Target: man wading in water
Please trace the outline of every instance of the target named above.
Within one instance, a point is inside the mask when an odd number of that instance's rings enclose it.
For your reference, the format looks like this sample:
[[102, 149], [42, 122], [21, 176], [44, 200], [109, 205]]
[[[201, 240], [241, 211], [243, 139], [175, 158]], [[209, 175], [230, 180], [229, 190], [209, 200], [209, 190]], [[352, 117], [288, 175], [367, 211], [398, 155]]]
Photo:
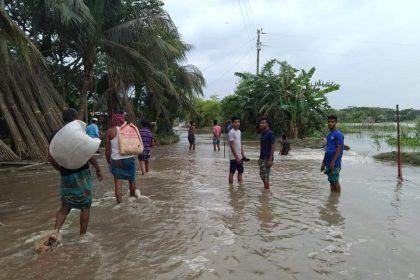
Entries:
[[[64, 223], [68, 214], [72, 208], [80, 209], [80, 235], [82, 236], [86, 233], [89, 221], [91, 202], [92, 204], [92, 179], [89, 167], [90, 162], [96, 170], [96, 174], [100, 182], [103, 178], [100, 169], [93, 155], [86, 164], [75, 170], [66, 169], [58, 164], [49, 153], [48, 158], [50, 163], [56, 170], [60, 172], [61, 178], [60, 191], [61, 203], [61, 207], [57, 214], [54, 228], [55, 232], [49, 238], [49, 245], [52, 246], [56, 243], [58, 238], [57, 234]], [[78, 114], [76, 110], [70, 107], [63, 112], [63, 120], [66, 124], [78, 119], [77, 118]], [[51, 141], [55, 135], [55, 133], [50, 137]]]
[[122, 202], [122, 180], [129, 180], [130, 197], [136, 197], [136, 183], [135, 179], [136, 171], [136, 155], [121, 155], [119, 151], [119, 133], [120, 127], [124, 124], [125, 120], [125, 113], [112, 113], [112, 127], [106, 131], [106, 159], [112, 173], [114, 177], [115, 189], [115, 194], [118, 205]]
[[246, 159], [241, 145], [241, 131], [239, 130], [240, 124], [240, 119], [237, 117], [232, 117], [232, 122], [233, 126], [231, 130], [229, 131], [228, 135], [228, 139], [230, 148], [229, 157], [230, 161], [229, 176], [229, 184], [233, 184], [233, 177], [236, 171], [238, 172], [237, 178], [239, 183], [242, 183], [242, 175], [244, 171], [243, 163], [242, 159]]
[[194, 121], [190, 121], [190, 124], [188, 132], [188, 140], [190, 145], [189, 146], [189, 151], [193, 150], [194, 152], [195, 148], [195, 123]]
[[264, 117], [260, 119], [259, 127], [261, 131], [260, 148], [260, 157], [258, 162], [260, 167], [260, 177], [264, 184], [264, 189], [269, 189], [269, 181], [270, 169], [273, 164], [274, 154], [274, 150], [275, 136], [272, 130], [269, 128], [268, 119]]
[[321, 172], [324, 171], [324, 173], [328, 175], [328, 180], [330, 183], [330, 188], [332, 192], [341, 192], [341, 187], [339, 181], [339, 175], [341, 168], [341, 164], [343, 152], [344, 144], [344, 137], [341, 131], [336, 128], [337, 121], [337, 117], [331, 114], [328, 118], [328, 127], [330, 132], [327, 136], [327, 144], [323, 161], [321, 167]]

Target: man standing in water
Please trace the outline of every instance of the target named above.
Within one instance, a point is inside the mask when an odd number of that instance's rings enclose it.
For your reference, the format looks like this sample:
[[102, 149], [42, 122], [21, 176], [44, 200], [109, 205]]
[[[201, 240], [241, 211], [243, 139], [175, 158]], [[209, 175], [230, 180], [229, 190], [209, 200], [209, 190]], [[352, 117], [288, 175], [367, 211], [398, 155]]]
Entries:
[[327, 136], [327, 144], [323, 161], [321, 167], [321, 172], [324, 171], [324, 173], [328, 175], [328, 180], [330, 183], [330, 188], [332, 192], [341, 192], [341, 187], [339, 181], [339, 175], [341, 168], [341, 164], [343, 152], [344, 144], [344, 136], [340, 130], [336, 129], [337, 119], [336, 115], [329, 115], [328, 118], [328, 127], [330, 132]]
[[[53, 245], [56, 244], [58, 237], [58, 233], [65, 221], [67, 216], [72, 208], [80, 209], [80, 235], [82, 236], [86, 233], [89, 221], [90, 213], [90, 209], [92, 201], [92, 179], [89, 167], [89, 163], [95, 168], [97, 176], [100, 182], [103, 178], [99, 167], [96, 160], [93, 156], [80, 168], [73, 170], [67, 169], [61, 166], [48, 153], [48, 160], [53, 167], [55, 169], [60, 172], [61, 178], [60, 190], [61, 202], [61, 207], [56, 215], [56, 219], [54, 228], [55, 232], [49, 237], [49, 245]], [[63, 121], [66, 124], [78, 119], [78, 112], [72, 108], [68, 108], [63, 113]], [[56, 132], [49, 138], [52, 140]]]
[[151, 155], [151, 150], [153, 146], [154, 137], [152, 132], [151, 132], [149, 128], [149, 124], [146, 120], [142, 120], [141, 123], [141, 127], [139, 131], [139, 132], [141, 136], [144, 148], [143, 153], [138, 156], [140, 167], [142, 174], [143, 175], [149, 172], [149, 162]]
[[189, 151], [193, 150], [194, 152], [195, 148], [195, 123], [194, 121], [190, 121], [190, 124], [188, 132], [188, 140], [190, 145], [189, 146]]
[[125, 114], [122, 112], [112, 113], [112, 127], [106, 131], [106, 159], [114, 178], [115, 190], [115, 194], [118, 205], [122, 202], [122, 180], [129, 180], [129, 188], [131, 197], [136, 197], [136, 183], [135, 179], [136, 171], [136, 159], [135, 155], [128, 155], [124, 156], [120, 154], [119, 149], [119, 131], [121, 127], [125, 122]]
[[243, 163], [242, 159], [246, 159], [241, 145], [241, 131], [239, 130], [240, 124], [240, 119], [237, 117], [232, 117], [232, 123], [233, 127], [228, 134], [228, 139], [230, 148], [229, 157], [230, 162], [229, 175], [229, 184], [233, 184], [233, 177], [236, 171], [238, 172], [237, 178], [239, 183], [242, 183], [242, 175], [244, 171]]
[[213, 123], [213, 129], [212, 127], [213, 135], [213, 143], [214, 151], [216, 151], [216, 145], [219, 152], [220, 150], [220, 138], [222, 131], [221, 127], [218, 125], [217, 120], [214, 120]]
[[260, 156], [258, 161], [260, 168], [260, 177], [264, 184], [264, 189], [269, 189], [269, 181], [270, 169], [273, 164], [274, 154], [274, 150], [275, 136], [273, 132], [269, 127], [268, 119], [264, 117], [260, 119], [259, 127], [261, 131], [260, 148]]

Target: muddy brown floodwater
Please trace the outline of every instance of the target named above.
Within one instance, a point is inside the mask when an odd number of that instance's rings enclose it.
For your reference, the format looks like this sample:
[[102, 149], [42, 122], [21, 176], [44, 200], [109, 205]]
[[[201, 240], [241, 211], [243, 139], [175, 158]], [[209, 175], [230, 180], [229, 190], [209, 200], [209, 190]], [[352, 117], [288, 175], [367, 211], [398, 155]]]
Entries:
[[292, 150], [290, 156], [281, 158], [277, 155], [272, 170], [271, 191], [264, 191], [258, 175], [258, 143], [244, 142], [244, 149], [251, 161], [245, 164], [244, 185], [227, 185], [228, 160], [223, 157], [223, 152], [213, 152], [210, 135], [198, 135], [196, 152], [188, 152], [185, 132], [181, 132], [181, 143], [154, 148], [151, 164], [152, 172], [146, 176], [137, 176], [142, 194], [151, 198], [129, 203], [126, 195], [122, 208], [114, 209], [113, 179], [105, 167], [103, 153], [98, 159], [106, 174], [104, 182], [94, 182], [94, 194], [88, 238], [79, 239], [78, 210], [71, 212], [62, 230], [63, 247], [52, 253], [38, 255], [34, 254], [34, 240], [53, 225], [55, 213], [59, 207], [58, 190], [59, 175], [50, 167], [18, 173], [0, 173], [0, 279], [252, 279], [420, 279], [420, 222], [420, 177], [418, 168], [404, 167], [404, 183], [397, 185], [395, 165], [373, 161], [370, 155], [371, 148], [364, 146], [361, 138], [346, 136], [346, 143], [358, 148], [345, 152], [341, 180], [343, 192], [340, 196], [330, 194], [326, 177], [319, 172], [323, 151], [306, 149]]

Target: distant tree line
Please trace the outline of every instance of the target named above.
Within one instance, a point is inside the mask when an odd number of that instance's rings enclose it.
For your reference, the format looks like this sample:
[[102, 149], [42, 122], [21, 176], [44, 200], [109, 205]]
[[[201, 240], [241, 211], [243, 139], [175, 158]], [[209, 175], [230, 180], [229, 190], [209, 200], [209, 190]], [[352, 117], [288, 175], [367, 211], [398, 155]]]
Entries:
[[[369, 107], [348, 107], [344, 109], [334, 110], [338, 117], [340, 122], [351, 123], [369, 123], [392, 122], [396, 122], [396, 110], [391, 108]], [[413, 121], [420, 118], [420, 110], [410, 108], [412, 109], [406, 109], [400, 110], [400, 121]]]

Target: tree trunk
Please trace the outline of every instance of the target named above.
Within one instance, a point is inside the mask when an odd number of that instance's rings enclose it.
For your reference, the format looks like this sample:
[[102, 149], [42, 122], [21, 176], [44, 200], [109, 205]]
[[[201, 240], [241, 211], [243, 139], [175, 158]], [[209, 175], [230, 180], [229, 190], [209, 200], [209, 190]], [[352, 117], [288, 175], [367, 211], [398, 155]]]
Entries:
[[87, 116], [86, 113], [87, 101], [87, 97], [88, 93], [92, 91], [93, 87], [93, 67], [96, 53], [94, 48], [91, 48], [91, 49], [87, 51], [83, 57], [83, 63], [84, 67], [83, 74], [83, 78], [80, 97], [79, 110], [79, 119], [88, 122]]

